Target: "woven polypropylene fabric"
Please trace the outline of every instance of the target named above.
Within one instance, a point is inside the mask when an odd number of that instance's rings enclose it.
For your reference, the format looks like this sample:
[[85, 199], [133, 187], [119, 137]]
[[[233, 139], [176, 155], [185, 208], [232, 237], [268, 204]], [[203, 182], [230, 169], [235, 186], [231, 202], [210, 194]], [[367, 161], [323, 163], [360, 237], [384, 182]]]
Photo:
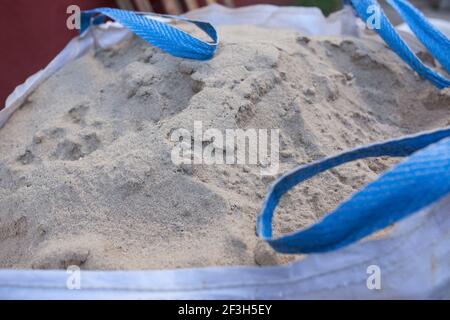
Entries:
[[[168, 53], [177, 57], [201, 60], [206, 60], [211, 59], [214, 55], [218, 45], [218, 39], [216, 31], [212, 25], [205, 22], [192, 20], [174, 16], [141, 14], [135, 12], [109, 8], [99, 8], [82, 12], [81, 30], [82, 34], [91, 25], [97, 22], [99, 18], [94, 15], [100, 15], [108, 17], [114, 20], [153, 45]], [[177, 28], [153, 18], [151, 18], [157, 16], [180, 20], [192, 23], [201, 29], [211, 37], [212, 42], [203, 41]]]
[[[257, 233], [277, 251], [284, 253], [306, 253], [331, 251], [343, 247], [414, 213], [438, 200], [450, 192], [450, 137], [450, 128], [440, 130], [394, 140], [359, 148], [297, 168], [278, 179], [271, 188], [257, 222]], [[351, 197], [318, 223], [311, 226], [304, 230], [276, 238], [272, 238], [272, 223], [273, 215], [279, 201], [284, 194], [297, 184], [329, 169], [348, 162], [368, 157], [385, 156], [406, 156], [414, 154]]]
[[[375, 13], [368, 8], [377, 8], [377, 10], [380, 14], [380, 28], [376, 28], [374, 29], [383, 39], [392, 50], [414, 70], [422, 77], [430, 81], [439, 88], [445, 88], [450, 86], [450, 81], [440, 74], [423, 64], [420, 60], [408, 46], [405, 42], [399, 35], [386, 16], [376, 0], [350, 0], [351, 3], [356, 12], [361, 19], [366, 22]], [[428, 29], [429, 25], [422, 22], [427, 19], [423, 18], [424, 19], [418, 19], [416, 18], [413, 24], [415, 29], [420, 30], [421, 35], [432, 32]], [[441, 45], [437, 42], [430, 42], [430, 40], [436, 36], [423, 36], [420, 40], [425, 41], [425, 45], [433, 47], [433, 51], [444, 50], [443, 55], [448, 54], [448, 50], [446, 53], [444, 47], [434, 48], [434, 45]], [[413, 18], [408, 18], [407, 22], [411, 23]]]

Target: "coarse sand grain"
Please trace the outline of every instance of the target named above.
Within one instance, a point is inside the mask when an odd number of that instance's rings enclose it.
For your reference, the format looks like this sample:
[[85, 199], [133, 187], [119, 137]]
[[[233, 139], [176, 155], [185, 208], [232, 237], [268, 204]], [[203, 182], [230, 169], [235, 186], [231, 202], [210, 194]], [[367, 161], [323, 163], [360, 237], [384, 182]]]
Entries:
[[[36, 90], [0, 131], [0, 268], [64, 268], [75, 263], [85, 269], [142, 269], [237, 265], [265, 265], [286, 263], [298, 256], [276, 254], [255, 236], [255, 221], [268, 188], [275, 177], [261, 175], [259, 165], [176, 165], [170, 160], [174, 144], [169, 138], [172, 131], [179, 128], [193, 129], [194, 121], [202, 121], [203, 127], [221, 130], [240, 128], [280, 129], [280, 174], [297, 166], [356, 146], [450, 124], [450, 95], [448, 89], [439, 91], [412, 71], [375, 36], [351, 37], [307, 37], [291, 30], [271, 30], [255, 27], [219, 27], [221, 44], [213, 60], [202, 62], [175, 58], [136, 38], [110, 49], [90, 53], [64, 67]], [[378, 158], [357, 162], [334, 169], [298, 186], [282, 199], [274, 222], [276, 234], [291, 232], [314, 222], [368, 182], [395, 163], [399, 159]]]

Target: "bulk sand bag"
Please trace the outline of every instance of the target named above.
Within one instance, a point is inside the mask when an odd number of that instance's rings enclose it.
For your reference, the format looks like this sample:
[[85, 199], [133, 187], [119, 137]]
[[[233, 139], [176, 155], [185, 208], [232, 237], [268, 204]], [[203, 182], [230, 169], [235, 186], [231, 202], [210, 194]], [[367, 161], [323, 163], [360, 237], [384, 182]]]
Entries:
[[[0, 114], [4, 124], [0, 132], [0, 268], [0, 297], [7, 298], [394, 298], [447, 297], [450, 278], [449, 198], [445, 196], [382, 232], [335, 252], [306, 255], [277, 253], [255, 234], [255, 224], [267, 191], [277, 176], [300, 165], [362, 145], [450, 125], [450, 97], [448, 89], [438, 89], [419, 77], [372, 32], [359, 31], [349, 7], [325, 20], [317, 9], [260, 6], [231, 10], [216, 5], [190, 13], [188, 18], [213, 20], [221, 43], [211, 61], [199, 61], [173, 57], [135, 36], [119, 25], [110, 23], [90, 28], [89, 32], [71, 42], [46, 69], [32, 77], [9, 97], [6, 108]], [[342, 202], [402, 159], [387, 157], [359, 160], [327, 171], [297, 186], [282, 198], [274, 218], [274, 237], [309, 227]], [[238, 165], [174, 164], [170, 156], [176, 144], [171, 138], [172, 131], [182, 128], [192, 131], [195, 122], [201, 122], [203, 129], [279, 129], [279, 165], [275, 175], [261, 175], [264, 164]], [[68, 280], [73, 273], [62, 270], [74, 265], [82, 268], [80, 290], [68, 290]], [[371, 290], [369, 280], [372, 270], [381, 270], [382, 290]], [[411, 38], [410, 46], [418, 53], [426, 50]], [[415, 149], [409, 146], [395, 156], [406, 156]], [[448, 129], [430, 135], [448, 136]], [[214, 142], [204, 137], [203, 148]], [[199, 36], [193, 28], [187, 27], [186, 31]], [[307, 16], [305, 21], [291, 17]], [[318, 27], [311, 29], [310, 20]]]

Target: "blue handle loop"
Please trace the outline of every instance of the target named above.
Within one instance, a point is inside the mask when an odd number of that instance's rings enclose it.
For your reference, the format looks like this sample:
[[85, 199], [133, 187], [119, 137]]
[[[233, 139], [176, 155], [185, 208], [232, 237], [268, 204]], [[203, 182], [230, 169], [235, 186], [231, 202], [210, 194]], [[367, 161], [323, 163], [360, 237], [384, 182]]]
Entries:
[[[325, 252], [341, 248], [414, 213], [436, 201], [450, 192], [450, 128], [446, 128], [362, 147], [297, 168], [280, 177], [271, 187], [265, 201], [261, 212], [257, 220], [257, 234], [266, 241], [277, 251], [283, 253], [302, 253]], [[398, 157], [407, 155], [414, 154], [393, 168], [365, 187], [339, 206], [319, 222], [303, 230], [272, 239], [272, 221], [275, 210], [282, 196], [296, 185], [320, 173], [345, 163], [369, 157], [388, 156]]]
[[[92, 24], [97, 24], [108, 17], [123, 25], [137, 35], [153, 45], [170, 54], [177, 57], [199, 60], [208, 60], [213, 57], [218, 46], [218, 37], [215, 28], [209, 23], [201, 21], [192, 20], [177, 16], [150, 14], [152, 13], [142, 13], [110, 8], [98, 8], [93, 10], [83, 11], [81, 15], [81, 33], [85, 32], [88, 27]], [[183, 31], [170, 25], [152, 18], [152, 16], [168, 18], [193, 23], [207, 34], [211, 38], [212, 42], [207, 42], [194, 37]]]
[[[347, 4], [350, 1], [358, 16], [365, 22], [372, 16], [373, 12], [369, 8], [376, 6], [380, 15], [380, 28], [374, 29], [383, 39], [392, 50], [414, 70], [423, 78], [429, 80], [437, 87], [441, 89], [450, 86], [450, 80], [446, 78], [439, 73], [424, 65], [399, 35], [386, 16], [376, 0], [346, 0]], [[439, 61], [448, 61], [448, 41], [443, 41], [442, 36], [445, 37], [427, 22], [425, 17], [418, 15], [418, 10], [411, 10], [412, 5], [406, 5], [406, 0], [400, 1], [389, 1], [399, 12], [410, 26], [424, 44]]]
[[450, 73], [450, 40], [430, 23], [422, 13], [407, 1], [403, 0], [386, 0], [402, 17], [417, 37], [429, 51], [442, 65]]

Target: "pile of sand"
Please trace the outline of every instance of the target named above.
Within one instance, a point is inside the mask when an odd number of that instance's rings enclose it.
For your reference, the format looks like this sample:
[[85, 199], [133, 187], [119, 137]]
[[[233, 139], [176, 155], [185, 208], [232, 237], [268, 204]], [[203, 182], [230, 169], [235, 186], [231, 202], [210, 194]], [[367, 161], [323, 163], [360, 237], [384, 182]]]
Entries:
[[[173, 165], [170, 154], [174, 144], [168, 137], [177, 128], [193, 128], [193, 121], [202, 120], [204, 128], [280, 128], [280, 174], [299, 165], [355, 146], [450, 124], [449, 92], [436, 90], [430, 83], [419, 78], [376, 38], [309, 38], [288, 30], [270, 30], [240, 26], [219, 28], [221, 44], [214, 59], [205, 63], [171, 57], [137, 38], [114, 49], [89, 54], [65, 67], [42, 85], [0, 131], [0, 268], [62, 268], [75, 263], [88, 269], [128, 269], [267, 264], [287, 262], [294, 257], [273, 254], [255, 235], [255, 221], [268, 187], [275, 177], [262, 177], [258, 165]], [[312, 223], [394, 162], [387, 158], [359, 162], [326, 173], [298, 187], [283, 200], [275, 224], [277, 233], [289, 232]]]

